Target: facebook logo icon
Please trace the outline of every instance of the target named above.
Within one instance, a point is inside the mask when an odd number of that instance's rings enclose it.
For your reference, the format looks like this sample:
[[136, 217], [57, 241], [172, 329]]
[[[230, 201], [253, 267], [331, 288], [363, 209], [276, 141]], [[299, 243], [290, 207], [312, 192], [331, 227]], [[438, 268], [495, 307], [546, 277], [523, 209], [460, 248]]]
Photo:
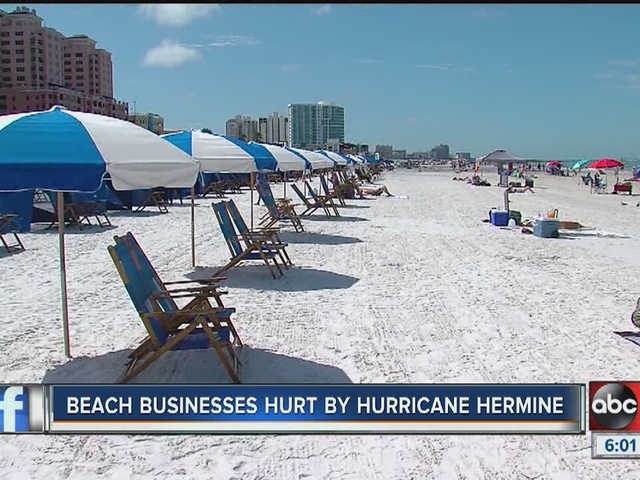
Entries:
[[0, 386], [0, 433], [7, 433], [42, 432], [44, 423], [43, 392], [42, 386]]
[[29, 432], [28, 409], [28, 397], [25, 387], [21, 386], [0, 387], [2, 397], [0, 400], [0, 410], [2, 414], [0, 417], [0, 422], [2, 422], [2, 432], [8, 433], [25, 432]]

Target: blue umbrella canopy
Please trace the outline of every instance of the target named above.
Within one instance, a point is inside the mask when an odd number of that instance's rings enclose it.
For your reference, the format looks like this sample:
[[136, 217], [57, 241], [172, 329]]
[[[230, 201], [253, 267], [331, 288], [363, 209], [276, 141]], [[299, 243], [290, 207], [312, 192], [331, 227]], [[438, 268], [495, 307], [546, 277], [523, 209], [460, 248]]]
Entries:
[[58, 191], [95, 191], [99, 189], [105, 174], [109, 174], [114, 187], [119, 190], [130, 190], [163, 186], [171, 188], [189, 187], [195, 183], [199, 167], [198, 162], [179, 149], [163, 141], [155, 134], [130, 122], [94, 114], [72, 111], [57, 106], [47, 111], [16, 114], [0, 116], [0, 191], [13, 191], [38, 189]]
[[574, 170], [578, 170], [585, 167], [586, 166], [590, 163], [590, 160], [578, 160], [572, 165], [571, 169]]

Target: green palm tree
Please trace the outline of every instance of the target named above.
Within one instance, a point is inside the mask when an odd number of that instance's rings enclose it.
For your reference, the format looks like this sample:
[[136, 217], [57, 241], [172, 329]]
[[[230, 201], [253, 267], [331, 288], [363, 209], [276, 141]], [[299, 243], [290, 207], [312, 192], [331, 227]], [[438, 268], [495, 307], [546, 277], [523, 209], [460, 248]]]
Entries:
[[213, 134], [213, 132], [208, 128], [203, 128], [201, 131], [204, 133]]

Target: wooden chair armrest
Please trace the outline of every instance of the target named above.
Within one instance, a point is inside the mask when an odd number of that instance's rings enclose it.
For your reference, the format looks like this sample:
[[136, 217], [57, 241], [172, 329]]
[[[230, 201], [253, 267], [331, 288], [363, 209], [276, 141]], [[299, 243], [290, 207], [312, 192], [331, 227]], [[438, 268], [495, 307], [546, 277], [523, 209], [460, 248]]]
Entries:
[[146, 318], [153, 317], [158, 317], [159, 319], [163, 319], [181, 317], [193, 317], [201, 315], [204, 316], [219, 313], [225, 310], [230, 310], [230, 309], [219, 307], [212, 307], [214, 308], [206, 309], [180, 310], [164, 312], [149, 312], [141, 313], [142, 316]]
[[174, 285], [194, 283], [198, 283], [202, 284], [207, 283], [218, 283], [227, 279], [226, 277], [212, 277], [208, 278], [193, 280], [182, 280], [166, 282], [162, 282], [166, 285]]

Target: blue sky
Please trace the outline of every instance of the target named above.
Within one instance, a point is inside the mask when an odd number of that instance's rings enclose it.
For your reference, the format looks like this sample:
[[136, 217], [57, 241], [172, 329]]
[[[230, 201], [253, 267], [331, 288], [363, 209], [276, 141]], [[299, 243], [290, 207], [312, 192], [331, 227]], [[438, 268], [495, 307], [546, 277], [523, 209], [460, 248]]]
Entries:
[[[285, 112], [289, 102], [333, 101], [346, 107], [348, 141], [385, 145], [421, 151], [443, 141], [455, 151], [469, 151], [476, 156], [500, 147], [527, 158], [551, 158], [640, 157], [640, 53], [637, 40], [638, 5], [202, 5], [39, 5], [33, 6], [49, 25], [68, 35], [85, 33], [113, 54], [116, 98], [136, 103], [137, 111], [153, 111], [165, 116], [167, 128], [207, 127], [223, 133], [225, 120], [237, 114], [261, 116], [274, 111]], [[3, 5], [1, 9], [12, 10], [15, 5]]]

